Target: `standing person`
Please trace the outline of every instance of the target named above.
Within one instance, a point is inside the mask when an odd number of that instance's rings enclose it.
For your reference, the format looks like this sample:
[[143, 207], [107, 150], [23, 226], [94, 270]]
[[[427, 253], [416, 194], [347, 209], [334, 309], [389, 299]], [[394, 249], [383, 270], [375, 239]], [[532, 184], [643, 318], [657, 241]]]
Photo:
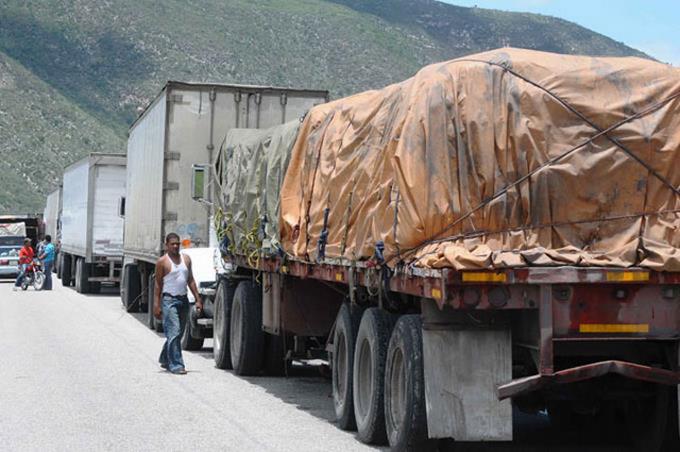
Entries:
[[25, 272], [28, 265], [32, 263], [34, 256], [34, 252], [29, 238], [24, 238], [24, 244], [19, 253], [19, 275], [17, 276], [13, 290], [16, 291], [20, 288], [22, 283], [25, 276]]
[[36, 254], [39, 256], [43, 254], [44, 253], [44, 249], [47, 243], [46, 238], [47, 237], [40, 236], [40, 240], [38, 243], [36, 247]]
[[155, 269], [154, 316], [160, 320], [162, 315], [163, 324], [166, 340], [159, 358], [160, 365], [174, 374], [187, 374], [181, 352], [181, 338], [186, 326], [189, 310], [189, 302], [187, 296], [187, 285], [192, 292], [196, 300], [195, 307], [199, 315], [204, 307], [193, 277], [190, 256], [180, 255], [180, 240], [178, 235], [170, 232], [165, 239], [166, 254], [157, 260]]
[[56, 250], [54, 245], [51, 241], [51, 237], [49, 234], [45, 236], [44, 244], [41, 255], [39, 251], [39, 259], [43, 261], [44, 267], [45, 279], [43, 287], [43, 290], [52, 290], [52, 269], [55, 259]]

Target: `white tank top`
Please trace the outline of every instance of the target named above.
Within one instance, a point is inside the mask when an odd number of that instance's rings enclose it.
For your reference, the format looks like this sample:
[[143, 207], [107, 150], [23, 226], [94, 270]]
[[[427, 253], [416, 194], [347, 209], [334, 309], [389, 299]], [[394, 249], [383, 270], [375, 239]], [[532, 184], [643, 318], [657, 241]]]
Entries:
[[166, 274], [163, 279], [163, 293], [168, 293], [174, 296], [183, 296], [187, 294], [188, 269], [185, 263], [184, 257], [180, 254], [180, 265], [175, 264], [166, 254], [167, 259], [171, 264], [171, 271]]

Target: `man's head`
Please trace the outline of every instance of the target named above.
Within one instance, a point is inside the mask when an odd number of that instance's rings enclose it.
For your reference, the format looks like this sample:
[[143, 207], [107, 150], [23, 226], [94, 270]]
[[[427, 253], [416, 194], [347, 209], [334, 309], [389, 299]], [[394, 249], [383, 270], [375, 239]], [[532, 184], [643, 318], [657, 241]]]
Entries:
[[170, 255], [175, 256], [179, 254], [180, 246], [180, 238], [177, 233], [170, 232], [172, 233], [167, 234], [165, 241], [166, 252]]
[[31, 239], [29, 238], [25, 238], [23, 243], [26, 248], [30, 247], [31, 245]]
[[51, 243], [52, 237], [51, 239], [51, 235], [47, 234], [49, 235], [45, 235], [45, 240], [47, 243]]

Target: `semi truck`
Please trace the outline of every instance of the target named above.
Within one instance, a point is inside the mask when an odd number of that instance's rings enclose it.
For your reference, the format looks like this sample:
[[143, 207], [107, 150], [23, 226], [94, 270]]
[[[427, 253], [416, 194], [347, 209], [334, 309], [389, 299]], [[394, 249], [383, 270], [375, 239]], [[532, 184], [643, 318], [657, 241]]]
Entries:
[[[590, 58], [506, 48], [429, 66], [402, 83], [313, 107], [301, 124], [287, 124], [260, 131], [232, 129], [215, 157], [211, 190], [219, 249], [228, 271], [218, 273], [213, 324], [215, 364], [241, 375], [279, 373], [293, 357], [325, 356], [331, 365], [333, 405], [339, 427], [357, 432], [365, 443], [386, 444], [397, 450], [434, 450], [440, 438], [458, 441], [508, 441], [513, 439], [513, 406], [524, 412], [548, 412], [551, 422], [561, 426], [613, 426], [640, 450], [678, 450], [678, 406], [680, 319], [680, 172], [676, 169], [680, 148], [680, 70], [640, 58]], [[202, 187], [196, 186], [195, 198], [203, 198]], [[194, 168], [195, 180], [205, 169]]]
[[64, 286], [74, 286], [79, 293], [95, 293], [99, 291], [102, 283], [117, 285], [120, 281], [123, 257], [123, 219], [119, 214], [119, 203], [125, 195], [126, 165], [126, 158], [125, 154], [107, 153], [92, 153], [66, 168], [63, 176], [62, 187], [62, 206], [60, 218], [60, 250], [57, 260], [58, 275]]
[[[49, 194], [46, 200], [46, 204], [43, 215], [43, 219], [45, 235], [50, 235], [55, 246], [58, 254], [61, 240], [61, 226], [60, 222], [62, 205], [62, 187], [60, 183], [59, 188]], [[59, 270], [58, 265], [55, 265], [53, 269], [56, 274]], [[56, 261], [57, 264], [59, 262], [58, 257]]]
[[[162, 324], [156, 320], [148, 306], [153, 297], [153, 277], [156, 260], [164, 254], [164, 238], [170, 231], [179, 234], [184, 248], [207, 248], [216, 246], [210, 239], [212, 201], [209, 195], [195, 202], [192, 196], [194, 186], [209, 186], [210, 175], [207, 169], [228, 130], [232, 128], [264, 128], [302, 117], [313, 106], [328, 100], [328, 91], [206, 83], [190, 83], [169, 81], [130, 127], [127, 152], [127, 194], [123, 203], [125, 220], [124, 247], [124, 264], [121, 291], [122, 304], [130, 311], [138, 310], [147, 311], [149, 328], [162, 329]], [[203, 320], [204, 326], [198, 326], [193, 315], [189, 331], [196, 336], [194, 344], [202, 344], [201, 334], [210, 334], [210, 321]], [[207, 298], [211, 297], [215, 280], [214, 275], [198, 286]], [[210, 315], [210, 303], [205, 310]]]

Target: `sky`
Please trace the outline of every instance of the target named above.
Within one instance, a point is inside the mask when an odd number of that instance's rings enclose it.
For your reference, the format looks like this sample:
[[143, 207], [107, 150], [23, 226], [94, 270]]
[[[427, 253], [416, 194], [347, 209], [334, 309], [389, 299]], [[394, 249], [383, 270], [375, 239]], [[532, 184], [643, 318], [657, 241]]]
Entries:
[[578, 24], [644, 52], [660, 61], [680, 67], [680, 1], [675, 0], [521, 0], [438, 0], [460, 6], [494, 9], [535, 13], [558, 17]]

